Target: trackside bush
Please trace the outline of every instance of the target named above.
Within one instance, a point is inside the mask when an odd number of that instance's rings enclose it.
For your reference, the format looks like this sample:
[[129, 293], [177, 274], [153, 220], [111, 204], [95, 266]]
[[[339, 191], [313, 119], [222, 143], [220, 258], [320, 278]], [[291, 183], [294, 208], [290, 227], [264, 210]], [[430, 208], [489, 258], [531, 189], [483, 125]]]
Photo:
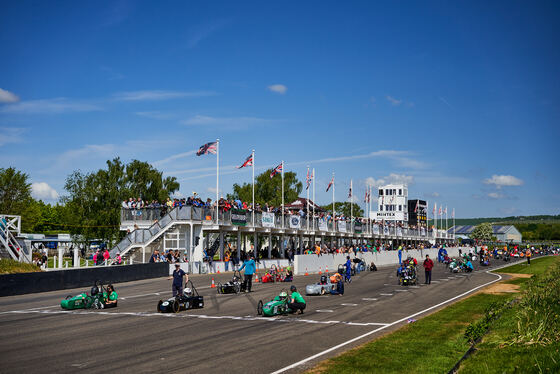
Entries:
[[523, 344], [534, 344], [545, 345], [560, 341], [560, 263], [557, 263], [548, 269], [547, 273], [538, 276], [534, 276], [525, 284], [527, 285], [520, 302], [517, 314], [516, 336], [513, 338], [512, 343]]

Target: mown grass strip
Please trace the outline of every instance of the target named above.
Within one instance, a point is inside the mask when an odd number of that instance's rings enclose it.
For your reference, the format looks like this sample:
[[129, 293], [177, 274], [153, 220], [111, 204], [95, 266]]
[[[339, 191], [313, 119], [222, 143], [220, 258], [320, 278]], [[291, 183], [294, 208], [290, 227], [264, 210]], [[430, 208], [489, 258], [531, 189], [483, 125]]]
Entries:
[[0, 259], [0, 274], [28, 273], [29, 272], [38, 272], [42, 270], [35, 265], [31, 264], [23, 263], [16, 261], [12, 259]]
[[526, 261], [522, 263], [517, 264], [504, 268], [496, 270], [493, 272], [502, 273], [509, 273], [528, 274], [539, 275], [544, 273], [549, 266], [555, 263], [560, 260], [560, 256], [549, 256], [545, 257], [533, 258], [531, 261], [531, 265], [528, 265]]

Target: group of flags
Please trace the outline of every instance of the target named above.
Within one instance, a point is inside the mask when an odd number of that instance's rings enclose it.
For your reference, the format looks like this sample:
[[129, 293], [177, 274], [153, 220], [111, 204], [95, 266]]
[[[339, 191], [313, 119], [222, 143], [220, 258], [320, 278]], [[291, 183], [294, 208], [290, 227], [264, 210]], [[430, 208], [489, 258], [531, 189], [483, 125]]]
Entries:
[[[216, 155], [217, 149], [217, 142], [210, 142], [201, 146], [195, 155], [199, 156], [211, 153]], [[254, 152], [245, 159], [245, 160], [241, 165], [237, 167], [239, 169], [250, 166], [254, 166]], [[447, 215], [447, 205], [444, 210], [442, 205], [439, 206], [439, 211], [437, 208], [437, 203], [434, 203], [433, 214], [435, 217], [437, 213], [440, 216]], [[283, 172], [283, 161], [271, 171], [270, 178], [272, 178], [278, 174]], [[308, 190], [314, 177], [308, 166], [306, 181], [306, 190]], [[364, 200], [364, 203], [369, 203], [371, 200], [371, 195], [368, 189], [366, 189]], [[334, 173], [326, 189], [327, 193], [334, 184]], [[348, 198], [352, 198], [353, 192], [352, 180], [351, 179], [349, 189]], [[418, 208], [418, 202], [417, 200], [414, 212], [417, 212]], [[455, 218], [455, 210], [453, 208], [451, 217]], [[394, 196], [390, 199], [393, 200]]]

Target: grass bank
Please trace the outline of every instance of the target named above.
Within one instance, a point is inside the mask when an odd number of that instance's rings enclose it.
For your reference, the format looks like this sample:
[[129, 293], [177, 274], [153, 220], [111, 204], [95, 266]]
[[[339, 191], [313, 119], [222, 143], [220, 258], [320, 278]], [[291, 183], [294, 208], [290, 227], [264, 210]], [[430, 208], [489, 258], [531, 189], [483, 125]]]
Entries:
[[[498, 305], [502, 305], [520, 297], [520, 293], [478, 293], [411, 324], [406, 325], [395, 332], [323, 362], [307, 373], [447, 373], [471, 346], [465, 332], [471, 323], [481, 320], [487, 311]], [[558, 344], [543, 345], [511, 343], [514, 337], [520, 309], [523, 304], [519, 303], [511, 308], [506, 308], [499, 317], [490, 323], [490, 333], [484, 337], [475, 354], [462, 363], [459, 373], [560, 372], [560, 358]], [[499, 270], [501, 272], [544, 275], [549, 267], [555, 264], [560, 268], [560, 257], [533, 259], [531, 266], [515, 265]], [[532, 280], [518, 278], [515, 282], [522, 283], [525, 289], [529, 289]]]
[[28, 273], [29, 272], [38, 272], [42, 270], [33, 264], [21, 263], [12, 259], [0, 259], [0, 274]]

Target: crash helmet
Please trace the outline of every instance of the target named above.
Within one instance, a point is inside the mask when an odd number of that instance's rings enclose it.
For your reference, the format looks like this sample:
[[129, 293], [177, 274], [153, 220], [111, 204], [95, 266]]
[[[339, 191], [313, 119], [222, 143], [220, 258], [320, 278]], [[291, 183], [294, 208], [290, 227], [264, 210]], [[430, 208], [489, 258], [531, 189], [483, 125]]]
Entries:
[[293, 292], [297, 291], [297, 289], [295, 285], [293, 285], [290, 287], [290, 291]]
[[288, 296], [287, 292], [286, 291], [282, 291], [279, 295], [279, 298], [282, 300], [286, 299]]
[[327, 276], [325, 275], [321, 275], [320, 279], [320, 283], [322, 284], [326, 284], [327, 282]]
[[184, 290], [184, 292], [183, 292], [185, 296], [191, 296], [192, 294], [192, 289], [190, 287], [186, 287]]

